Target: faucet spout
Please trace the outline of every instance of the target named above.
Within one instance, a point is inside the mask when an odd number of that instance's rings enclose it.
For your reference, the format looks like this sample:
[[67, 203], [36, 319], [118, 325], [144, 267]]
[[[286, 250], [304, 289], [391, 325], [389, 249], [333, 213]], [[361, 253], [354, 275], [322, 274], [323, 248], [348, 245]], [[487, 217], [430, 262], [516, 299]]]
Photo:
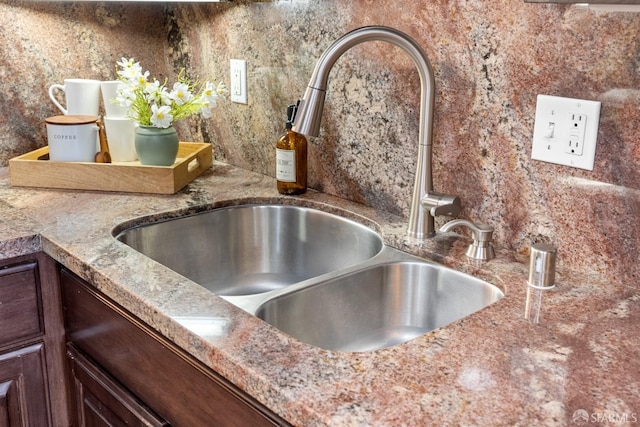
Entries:
[[450, 199], [454, 196], [439, 195], [433, 198], [432, 159], [433, 112], [434, 109], [435, 85], [434, 76], [430, 62], [421, 47], [410, 37], [395, 29], [382, 26], [371, 26], [357, 29], [346, 34], [332, 44], [322, 55], [316, 65], [303, 99], [300, 102], [293, 126], [294, 131], [311, 136], [318, 136], [320, 127], [329, 74], [336, 61], [347, 51], [358, 44], [368, 41], [384, 41], [396, 45], [409, 54], [417, 68], [421, 84], [421, 97], [418, 150], [418, 155], [408, 229], [408, 236], [419, 240], [435, 235], [434, 215], [441, 213], [452, 214], [456, 209], [438, 210], [439, 205], [433, 205], [430, 200]]

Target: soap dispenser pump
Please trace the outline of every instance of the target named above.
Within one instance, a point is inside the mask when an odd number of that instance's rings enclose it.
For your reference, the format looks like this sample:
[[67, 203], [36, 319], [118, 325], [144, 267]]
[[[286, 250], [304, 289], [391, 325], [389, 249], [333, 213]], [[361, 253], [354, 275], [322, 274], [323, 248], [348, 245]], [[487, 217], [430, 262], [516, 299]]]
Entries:
[[294, 195], [305, 193], [307, 188], [307, 141], [304, 135], [298, 133], [292, 130], [293, 124], [300, 100], [297, 105], [289, 105], [287, 109], [286, 132], [278, 141], [276, 147], [276, 169], [277, 188], [280, 194]]

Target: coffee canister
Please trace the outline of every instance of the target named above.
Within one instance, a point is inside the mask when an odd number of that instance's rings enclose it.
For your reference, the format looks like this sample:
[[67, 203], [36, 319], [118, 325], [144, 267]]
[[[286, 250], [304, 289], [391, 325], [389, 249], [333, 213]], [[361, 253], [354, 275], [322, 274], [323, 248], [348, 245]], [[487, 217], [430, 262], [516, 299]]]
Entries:
[[85, 115], [61, 115], [46, 118], [47, 135], [49, 148], [49, 157], [51, 161], [84, 162], [93, 162], [98, 149], [98, 133], [99, 129], [97, 116]]

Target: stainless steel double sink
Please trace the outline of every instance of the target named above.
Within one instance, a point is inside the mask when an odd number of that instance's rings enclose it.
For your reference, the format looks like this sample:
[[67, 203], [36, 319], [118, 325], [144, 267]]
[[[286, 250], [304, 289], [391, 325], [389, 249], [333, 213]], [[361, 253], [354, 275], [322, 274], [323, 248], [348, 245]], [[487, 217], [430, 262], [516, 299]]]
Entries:
[[495, 302], [504, 295], [496, 286], [468, 275], [385, 246], [380, 235], [371, 228], [349, 219], [314, 208], [288, 205], [257, 204], [225, 207], [159, 222], [151, 222], [117, 231], [116, 238], [136, 250], [197, 283], [302, 342], [326, 349], [346, 351], [370, 351], [402, 343], [467, 316]]

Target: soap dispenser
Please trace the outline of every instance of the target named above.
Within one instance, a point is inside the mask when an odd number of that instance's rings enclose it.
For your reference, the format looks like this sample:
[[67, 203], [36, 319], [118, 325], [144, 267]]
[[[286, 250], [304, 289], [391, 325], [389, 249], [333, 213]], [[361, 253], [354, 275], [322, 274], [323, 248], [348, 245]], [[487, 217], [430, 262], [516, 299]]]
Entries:
[[297, 105], [289, 105], [287, 109], [286, 132], [277, 142], [276, 151], [276, 169], [277, 188], [280, 194], [292, 195], [305, 193], [307, 188], [307, 140], [303, 135], [293, 131], [292, 127], [300, 100]]

